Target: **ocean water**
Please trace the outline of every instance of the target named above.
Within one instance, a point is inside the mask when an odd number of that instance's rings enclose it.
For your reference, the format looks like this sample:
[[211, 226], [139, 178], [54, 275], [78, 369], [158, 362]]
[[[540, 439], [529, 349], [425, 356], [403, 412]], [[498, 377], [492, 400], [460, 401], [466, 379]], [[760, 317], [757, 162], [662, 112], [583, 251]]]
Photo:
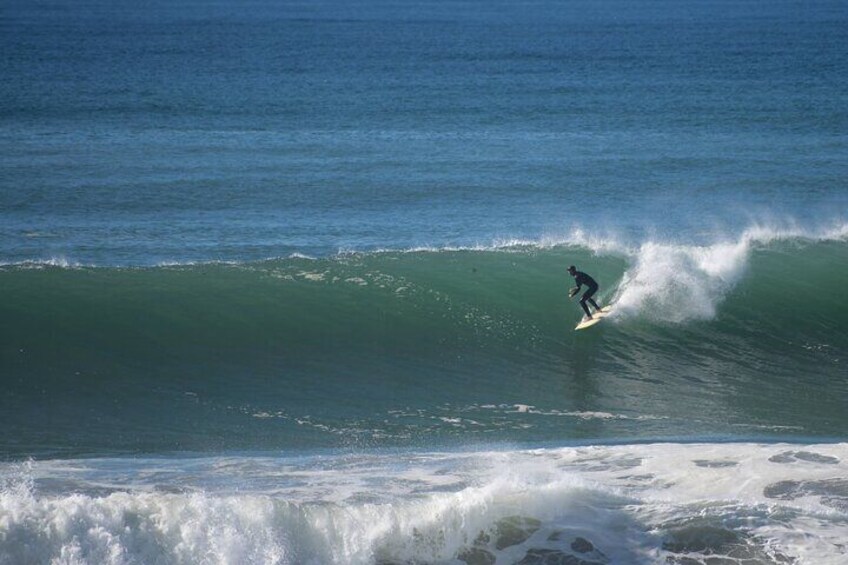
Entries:
[[[0, 518], [0, 563], [553, 564], [838, 564], [848, 562], [848, 7], [844, 2], [470, 1], [28, 2], [13, 0], [0, 7]], [[571, 263], [598, 279], [600, 302], [613, 305], [613, 315], [591, 330], [574, 332], [582, 311], [567, 295]]]

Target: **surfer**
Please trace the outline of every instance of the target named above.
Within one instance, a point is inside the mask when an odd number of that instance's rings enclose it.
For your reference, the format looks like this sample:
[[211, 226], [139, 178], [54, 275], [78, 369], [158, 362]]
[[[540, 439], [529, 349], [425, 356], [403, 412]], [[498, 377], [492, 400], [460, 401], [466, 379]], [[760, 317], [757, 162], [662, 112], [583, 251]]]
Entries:
[[575, 278], [577, 286], [569, 291], [569, 297], [575, 296], [580, 290], [583, 285], [587, 285], [587, 290], [580, 299], [580, 303], [588, 319], [593, 318], [586, 303], [589, 303], [598, 311], [602, 310], [592, 298], [597, 291], [599, 287], [598, 283], [590, 276], [582, 272], [576, 270], [575, 266], [572, 265], [568, 267], [568, 273]]

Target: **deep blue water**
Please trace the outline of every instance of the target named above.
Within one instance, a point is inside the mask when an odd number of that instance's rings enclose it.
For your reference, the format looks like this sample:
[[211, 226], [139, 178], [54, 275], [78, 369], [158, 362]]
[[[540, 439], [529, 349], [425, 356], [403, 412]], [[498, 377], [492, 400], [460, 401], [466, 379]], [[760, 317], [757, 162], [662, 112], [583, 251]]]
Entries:
[[564, 237], [576, 226], [635, 239], [707, 240], [740, 232], [754, 221], [793, 220], [812, 225], [844, 221], [848, 106], [847, 10], [842, 2], [588, 2], [566, 3], [450, 2], [178, 3], [9, 4], [3, 12], [0, 100], [1, 259], [7, 262], [53, 258], [103, 265], [214, 260], [254, 260], [297, 252], [322, 255], [342, 249], [487, 244], [495, 240]]

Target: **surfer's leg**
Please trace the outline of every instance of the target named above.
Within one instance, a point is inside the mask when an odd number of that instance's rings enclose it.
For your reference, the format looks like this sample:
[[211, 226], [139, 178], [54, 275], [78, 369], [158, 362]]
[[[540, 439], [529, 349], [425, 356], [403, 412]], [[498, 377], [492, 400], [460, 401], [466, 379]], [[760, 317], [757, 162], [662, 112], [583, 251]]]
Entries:
[[588, 319], [592, 319], [592, 316], [586, 303], [587, 299], [585, 295], [581, 298], [580, 303], [581, 306], [585, 312], [586, 316]]
[[586, 291], [582, 297], [581, 302], [586, 310], [588, 311], [588, 308], [584, 305], [587, 301], [594, 307], [596, 311], [600, 311], [602, 309], [598, 305], [593, 299], [592, 297], [598, 289], [594, 288]]

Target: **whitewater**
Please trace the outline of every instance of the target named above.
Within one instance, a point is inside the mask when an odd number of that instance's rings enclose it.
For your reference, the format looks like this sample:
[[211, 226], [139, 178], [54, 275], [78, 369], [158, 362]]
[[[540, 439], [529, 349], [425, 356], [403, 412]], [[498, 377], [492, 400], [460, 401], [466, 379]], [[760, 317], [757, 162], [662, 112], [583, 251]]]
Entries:
[[43, 461], [4, 466], [2, 474], [3, 563], [108, 563], [161, 562], [184, 563], [553, 563], [842, 563], [848, 507], [847, 444], [648, 444], [460, 452], [379, 452], [333, 455], [118, 459]]

